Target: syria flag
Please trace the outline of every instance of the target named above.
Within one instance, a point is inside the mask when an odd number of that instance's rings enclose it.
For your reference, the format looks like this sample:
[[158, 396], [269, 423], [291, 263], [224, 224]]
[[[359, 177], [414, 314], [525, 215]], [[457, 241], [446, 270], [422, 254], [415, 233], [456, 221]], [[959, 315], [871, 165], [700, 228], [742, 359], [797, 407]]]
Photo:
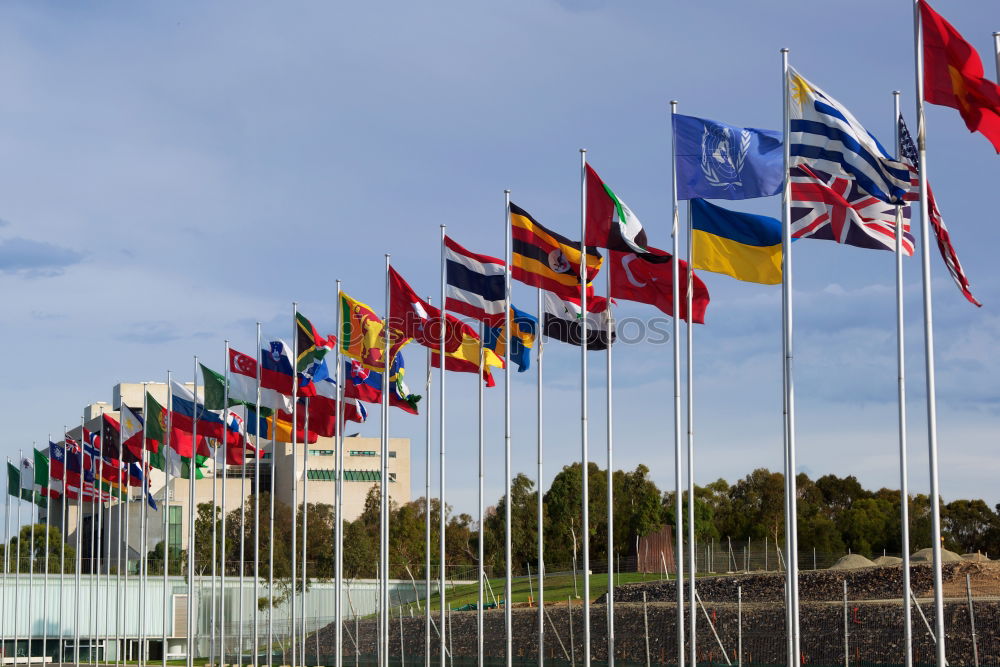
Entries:
[[[653, 305], [669, 316], [673, 316], [673, 257], [668, 253], [650, 246], [649, 251], [658, 256], [656, 262], [648, 262], [635, 253], [625, 253], [612, 251], [608, 268], [611, 272], [611, 287], [610, 296], [614, 299], [630, 300]], [[695, 274], [694, 279], [693, 312], [694, 322], [703, 324], [706, 310], [710, 299], [707, 288], [701, 279]], [[678, 269], [681, 282], [679, 295], [680, 299], [680, 319], [687, 319], [686, 293], [685, 289], [688, 277], [688, 264], [682, 260]]]

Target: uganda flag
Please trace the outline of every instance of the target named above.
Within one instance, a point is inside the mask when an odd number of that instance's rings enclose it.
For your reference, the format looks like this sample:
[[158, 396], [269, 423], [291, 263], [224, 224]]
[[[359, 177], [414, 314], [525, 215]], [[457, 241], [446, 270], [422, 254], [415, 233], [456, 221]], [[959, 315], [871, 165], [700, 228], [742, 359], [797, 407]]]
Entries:
[[[580, 263], [581, 259], [580, 244], [547, 229], [532, 218], [526, 211], [511, 203], [510, 214], [512, 233], [512, 277], [526, 284], [538, 287], [569, 298], [580, 298]], [[587, 247], [586, 259], [588, 292], [592, 289], [591, 284], [600, 269], [603, 258], [595, 248]]]

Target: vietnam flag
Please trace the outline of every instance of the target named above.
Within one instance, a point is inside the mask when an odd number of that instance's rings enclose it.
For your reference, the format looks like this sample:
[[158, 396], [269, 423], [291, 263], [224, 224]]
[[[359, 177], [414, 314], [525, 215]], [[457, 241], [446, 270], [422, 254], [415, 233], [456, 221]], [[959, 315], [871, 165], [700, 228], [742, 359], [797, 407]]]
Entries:
[[981, 132], [1000, 154], [1000, 86], [985, 78], [983, 64], [977, 52], [950, 23], [932, 9], [924, 0], [919, 1], [922, 29], [924, 69], [924, 97], [927, 102], [957, 109], [971, 132]]

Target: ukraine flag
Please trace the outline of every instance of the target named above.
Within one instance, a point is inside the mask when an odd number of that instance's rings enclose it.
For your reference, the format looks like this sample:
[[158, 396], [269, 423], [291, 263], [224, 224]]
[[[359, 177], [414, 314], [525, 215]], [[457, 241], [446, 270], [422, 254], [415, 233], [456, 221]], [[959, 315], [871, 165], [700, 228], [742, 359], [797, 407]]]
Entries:
[[725, 274], [742, 281], [766, 284], [780, 284], [782, 280], [782, 240], [781, 223], [776, 219], [765, 216], [731, 211], [703, 200], [695, 198], [690, 200], [693, 250], [692, 264], [694, 268]]

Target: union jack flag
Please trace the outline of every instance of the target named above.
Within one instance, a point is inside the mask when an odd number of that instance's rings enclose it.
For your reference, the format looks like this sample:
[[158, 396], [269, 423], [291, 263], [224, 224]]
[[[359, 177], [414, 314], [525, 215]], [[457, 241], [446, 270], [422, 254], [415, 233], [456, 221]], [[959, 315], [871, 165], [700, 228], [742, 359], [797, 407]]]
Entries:
[[[862, 190], [855, 179], [843, 174], [833, 174], [800, 164], [790, 170], [791, 190], [791, 229], [793, 238], [813, 238], [831, 240], [844, 244], [873, 249], [895, 250], [896, 208]], [[915, 242], [909, 231], [910, 207], [905, 205], [902, 209], [903, 229], [902, 249], [906, 255], [912, 256]]]
[[[970, 284], [959, 261], [957, 254], [950, 240], [950, 235], [937, 206], [933, 193], [928, 183], [930, 222], [936, 238], [938, 247], [944, 262], [951, 276], [967, 300], [978, 307], [982, 305], [971, 293]], [[918, 158], [916, 147], [901, 114], [898, 119], [900, 143], [901, 161], [906, 164], [910, 172], [910, 190], [903, 198], [909, 201], [919, 201], [919, 173], [917, 168]]]

